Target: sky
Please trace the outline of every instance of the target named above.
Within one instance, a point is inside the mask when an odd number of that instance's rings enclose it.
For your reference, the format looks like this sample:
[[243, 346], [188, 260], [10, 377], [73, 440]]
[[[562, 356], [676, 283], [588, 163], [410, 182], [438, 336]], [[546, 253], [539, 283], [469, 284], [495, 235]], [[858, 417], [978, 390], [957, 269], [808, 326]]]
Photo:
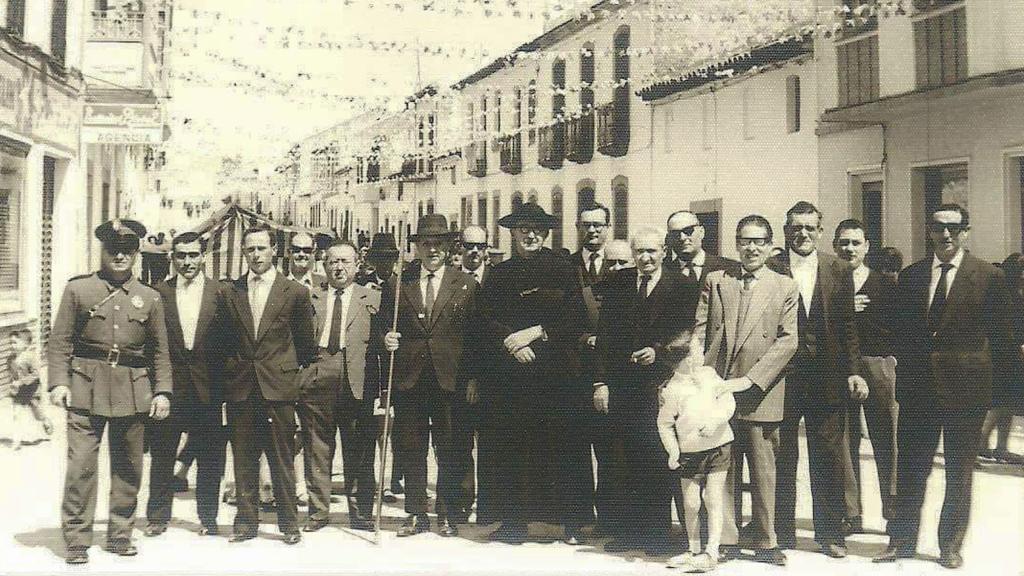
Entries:
[[[283, 157], [287, 150], [303, 137], [329, 127], [369, 107], [404, 98], [431, 81], [449, 85], [542, 32], [546, 0], [512, 0], [521, 17], [512, 17], [506, 0], [433, 0], [433, 12], [422, 11], [423, 0], [225, 0], [215, 3], [204, 0], [180, 0], [175, 3], [169, 56], [172, 78], [168, 110], [172, 136], [168, 143], [167, 188], [172, 196], [210, 195], [222, 157], [238, 155], [245, 165], [264, 166]], [[445, 54], [416, 54], [416, 46], [443, 49]], [[404, 47], [404, 51], [370, 49], [369, 42], [382, 46]]]

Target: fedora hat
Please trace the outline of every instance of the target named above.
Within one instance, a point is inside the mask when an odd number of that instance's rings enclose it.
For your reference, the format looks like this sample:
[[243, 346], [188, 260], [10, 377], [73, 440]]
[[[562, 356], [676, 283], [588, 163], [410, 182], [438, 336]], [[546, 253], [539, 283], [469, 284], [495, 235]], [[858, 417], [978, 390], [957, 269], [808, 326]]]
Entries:
[[442, 237], [446, 239], [452, 239], [457, 234], [449, 230], [445, 216], [441, 214], [426, 214], [418, 220], [416, 234], [411, 234], [409, 238], [412, 242], [416, 242], [425, 237]]
[[516, 208], [512, 213], [505, 216], [498, 220], [498, 224], [503, 227], [509, 229], [517, 227], [525, 223], [534, 223], [547, 229], [551, 229], [559, 224], [558, 218], [547, 213], [540, 206], [533, 202], [527, 202]]
[[367, 254], [370, 256], [395, 256], [399, 253], [393, 233], [375, 233], [372, 238], [370, 246]]

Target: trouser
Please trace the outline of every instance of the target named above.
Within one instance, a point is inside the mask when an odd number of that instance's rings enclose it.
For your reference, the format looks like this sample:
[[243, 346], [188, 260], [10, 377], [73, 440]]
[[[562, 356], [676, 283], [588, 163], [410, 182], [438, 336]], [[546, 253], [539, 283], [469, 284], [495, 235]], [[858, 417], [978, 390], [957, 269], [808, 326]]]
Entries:
[[439, 516], [451, 514], [452, 519], [466, 520], [472, 510], [476, 492], [476, 470], [473, 452], [475, 439], [476, 419], [476, 407], [466, 404], [464, 395], [458, 394], [453, 398], [453, 427], [452, 442], [454, 475], [458, 480], [459, 494], [457, 500], [451, 503], [446, 502], [442, 499], [438, 500], [436, 509]]
[[922, 507], [928, 478], [934, 465], [933, 461], [941, 432], [943, 440], [946, 482], [938, 530], [939, 549], [944, 553], [960, 552], [969, 522], [972, 494], [973, 467], [979, 448], [981, 426], [987, 409], [978, 407], [957, 409], [902, 403], [899, 411], [898, 434], [898, 473], [894, 512], [894, 516], [888, 524], [891, 545], [904, 550], [915, 550], [917, 545]]
[[454, 393], [443, 389], [439, 386], [432, 368], [428, 368], [423, 371], [419, 380], [412, 388], [398, 391], [395, 398], [396, 405], [395, 420], [395, 453], [405, 477], [405, 511], [409, 514], [425, 514], [427, 510], [427, 459], [430, 442], [433, 437], [438, 469], [437, 490], [438, 498], [446, 507], [460, 500], [461, 494], [459, 483], [461, 479], [453, 445], [453, 416]]
[[[780, 447], [777, 459], [776, 508], [776, 532], [779, 540], [787, 544], [795, 543], [796, 480], [799, 455], [799, 421], [804, 418], [807, 438], [809, 470], [815, 542], [822, 544], [843, 544], [842, 521], [846, 512], [845, 495], [852, 483], [853, 472], [849, 452], [846, 405], [832, 405], [798, 396], [793, 402], [786, 401], [785, 416], [780, 429]], [[822, 386], [821, 379], [815, 379], [810, 386]]]
[[[882, 507], [883, 517], [889, 518], [896, 487], [896, 472], [897, 440], [896, 436], [898, 405], [895, 399], [895, 388], [896, 378], [894, 366], [885, 357], [863, 357], [864, 376], [869, 388], [869, 396], [862, 404], [876, 464]], [[862, 434], [859, 412], [861, 404], [851, 402], [848, 420], [849, 424], [850, 455], [857, 489], [853, 494], [861, 494], [860, 446]], [[854, 498], [852, 503], [847, 503], [847, 517], [860, 516], [860, 498]], [[851, 493], [847, 490], [847, 500], [851, 500]]]
[[242, 534], [253, 534], [258, 530], [259, 514], [259, 460], [262, 453], [266, 455], [271, 474], [274, 496], [276, 501], [278, 525], [283, 534], [298, 532], [294, 466], [295, 407], [291, 402], [266, 401], [255, 390], [247, 400], [227, 403], [227, 412], [235, 471], [237, 512], [234, 521], [234, 532]]
[[590, 414], [591, 424], [591, 442], [597, 466], [596, 475], [595, 507], [597, 512], [597, 524], [608, 533], [619, 536], [625, 527], [623, 521], [626, 503], [620, 496], [624, 492], [626, 468], [622, 439], [615, 434], [609, 415], [595, 412]]
[[776, 422], [756, 422], [734, 419], [732, 423], [734, 438], [732, 453], [732, 463], [726, 477], [722, 545], [739, 545], [739, 531], [743, 517], [742, 510], [743, 503], [742, 492], [743, 468], [745, 459], [749, 467], [752, 514], [748, 546], [754, 549], [771, 549], [778, 546], [775, 524], [776, 484], [776, 463], [780, 442], [780, 424]]
[[137, 497], [143, 470], [144, 414], [110, 418], [92, 415], [87, 411], [72, 409], [67, 412], [67, 463], [63, 501], [61, 509], [63, 535], [67, 548], [91, 546], [96, 504], [98, 454], [104, 430], [109, 424], [108, 446], [111, 478], [107, 541], [130, 539], [134, 525]]
[[623, 452], [625, 456], [625, 466], [624, 491], [621, 496], [625, 504], [622, 520], [629, 537], [636, 537], [644, 544], [656, 544], [667, 540], [671, 527], [672, 484], [676, 484], [667, 463], [668, 456], [661, 442], [657, 427], [658, 402], [656, 397], [645, 395], [617, 395], [613, 389], [609, 402], [613, 410], [619, 409], [613, 418], [616, 433], [623, 439]]
[[171, 415], [165, 420], [147, 422], [146, 429], [151, 453], [150, 492], [147, 507], [147, 518], [150, 523], [165, 523], [171, 520], [174, 491], [174, 467], [182, 434], [188, 432], [188, 444], [197, 462], [196, 501], [199, 520], [203, 525], [215, 525], [218, 511], [220, 482], [224, 472], [226, 440], [220, 421], [220, 405], [198, 404], [173, 406]]
[[336, 448], [335, 434], [340, 434], [345, 482], [345, 491], [348, 502], [350, 519], [372, 517], [376, 487], [375, 475], [377, 420], [373, 414], [373, 399], [355, 399], [345, 374], [340, 382], [318, 383], [303, 388], [298, 406], [299, 416], [302, 422], [302, 437], [305, 448], [304, 467], [309, 504], [308, 513], [310, 519], [320, 520], [329, 518], [332, 466]]

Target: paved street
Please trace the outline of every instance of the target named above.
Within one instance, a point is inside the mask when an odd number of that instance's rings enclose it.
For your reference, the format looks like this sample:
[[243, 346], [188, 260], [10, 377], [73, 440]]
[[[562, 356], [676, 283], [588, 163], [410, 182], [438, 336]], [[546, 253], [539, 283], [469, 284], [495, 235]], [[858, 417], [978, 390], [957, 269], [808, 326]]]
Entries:
[[[0, 529], [0, 573], [53, 573], [254, 574], [262, 573], [457, 574], [669, 574], [661, 558], [651, 559], [641, 555], [609, 555], [594, 546], [574, 548], [556, 541], [557, 529], [542, 525], [531, 526], [531, 534], [547, 536], [549, 542], [513, 546], [486, 542], [491, 527], [473, 525], [463, 528], [463, 538], [445, 539], [433, 534], [398, 540], [393, 535], [403, 515], [400, 507], [386, 506], [385, 539], [383, 546], [376, 546], [369, 537], [339, 527], [347, 524], [343, 503], [337, 502], [332, 526], [305, 538], [297, 547], [283, 546], [273, 522], [264, 524], [259, 538], [240, 545], [226, 542], [234, 509], [224, 505], [220, 517], [223, 536], [203, 539], [193, 533], [198, 526], [192, 493], [183, 494], [176, 503], [174, 523], [165, 535], [151, 540], [137, 533], [140, 556], [121, 559], [92, 547], [91, 562], [86, 569], [65, 566], [62, 556], [63, 547], [59, 530], [59, 502], [63, 470], [63, 434], [58, 432], [53, 441], [23, 448], [19, 453], [0, 447], [0, 468], [7, 470], [0, 503], [4, 525]], [[885, 545], [877, 494], [866, 499], [866, 526], [872, 533], [850, 538], [850, 558], [838, 562], [813, 552], [805, 459], [800, 482], [804, 489], [798, 503], [800, 550], [789, 552], [790, 566], [782, 570], [739, 560], [719, 567], [720, 575], [788, 573], [837, 576], [849, 574], [920, 575], [950, 573], [932, 561], [938, 553], [935, 534], [944, 479], [938, 472], [930, 479], [919, 559], [888, 566], [873, 566], [868, 559]], [[975, 474], [975, 498], [972, 523], [965, 550], [966, 566], [960, 574], [1009, 575], [1024, 574], [1021, 547], [1024, 536], [1024, 468], [992, 464], [982, 468]], [[102, 458], [96, 542], [103, 543], [107, 487], [106, 461]], [[876, 478], [868, 442], [862, 457], [866, 479]], [[1018, 452], [1024, 450], [1024, 438], [1018, 422], [1011, 447]], [[878, 484], [870, 480], [865, 486], [875, 491]], [[143, 487], [140, 511], [148, 495]], [[941, 457], [934, 470], [941, 473]]]

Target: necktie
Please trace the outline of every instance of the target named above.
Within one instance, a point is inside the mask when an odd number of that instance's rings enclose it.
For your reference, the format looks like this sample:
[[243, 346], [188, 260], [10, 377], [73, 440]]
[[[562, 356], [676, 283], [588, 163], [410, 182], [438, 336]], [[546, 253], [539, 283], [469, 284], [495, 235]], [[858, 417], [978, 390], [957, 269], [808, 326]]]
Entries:
[[263, 280], [261, 276], [257, 275], [253, 275], [250, 280], [251, 284], [251, 292], [250, 303], [253, 319], [253, 327], [258, 333], [262, 310], [262, 306], [260, 302], [261, 298], [262, 286]]
[[327, 350], [329, 354], [336, 354], [341, 348], [341, 332], [344, 328], [343, 323], [343, 304], [342, 297], [344, 292], [336, 290], [331, 321], [329, 326], [330, 332]]
[[751, 273], [746, 273], [742, 276], [744, 287], [743, 285], [744, 290], [749, 290], [751, 287], [756, 277]]
[[691, 278], [696, 278], [695, 271], [695, 266], [692, 260], [685, 262], [684, 271], [685, 275]]
[[598, 277], [597, 261], [599, 254], [595, 252], [589, 255], [589, 273], [592, 279]]
[[943, 311], [947, 296], [948, 284], [948, 273], [954, 266], [948, 263], [942, 263], [940, 267], [941, 272], [928, 313], [928, 326], [933, 331], [937, 330]]
[[427, 320], [432, 319], [433, 305], [435, 296], [433, 279], [435, 278], [435, 273], [429, 273], [427, 276], [427, 281], [425, 299], [425, 313]]
[[649, 283], [651, 276], [647, 274], [641, 275], [641, 280], [638, 292], [638, 297], [641, 301], [645, 301], [648, 295], [648, 289]]

